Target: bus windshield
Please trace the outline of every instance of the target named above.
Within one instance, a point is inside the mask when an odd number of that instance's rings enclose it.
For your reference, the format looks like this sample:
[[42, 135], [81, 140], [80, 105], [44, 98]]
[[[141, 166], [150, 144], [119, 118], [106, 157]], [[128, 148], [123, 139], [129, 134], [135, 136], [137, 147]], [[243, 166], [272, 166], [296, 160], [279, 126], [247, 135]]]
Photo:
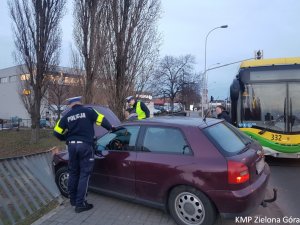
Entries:
[[250, 123], [254, 126], [265, 129], [285, 133], [292, 133], [300, 131], [300, 82], [274, 82], [270, 81], [260, 83], [258, 82], [245, 84], [245, 88], [242, 97], [241, 123], [245, 122]]

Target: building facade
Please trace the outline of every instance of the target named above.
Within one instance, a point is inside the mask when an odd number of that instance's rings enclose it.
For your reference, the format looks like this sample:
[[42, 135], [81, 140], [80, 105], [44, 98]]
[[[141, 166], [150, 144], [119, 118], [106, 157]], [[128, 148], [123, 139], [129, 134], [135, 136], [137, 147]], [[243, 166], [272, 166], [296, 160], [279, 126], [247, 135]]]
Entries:
[[[27, 89], [22, 85], [29, 76], [25, 67], [21, 65], [17, 66], [2, 69], [0, 71], [0, 119], [9, 120], [13, 118], [21, 118], [25, 126], [30, 126], [30, 116], [25, 107], [22, 100], [22, 95], [30, 95], [31, 91]], [[79, 76], [75, 75], [71, 68], [61, 67], [56, 67], [55, 71], [51, 71], [48, 76], [49, 80], [49, 87], [41, 103], [41, 118], [45, 119], [54, 115], [53, 109], [57, 108], [57, 98], [54, 97], [59, 88], [63, 91], [57, 96], [65, 99], [60, 99], [63, 110], [64, 108], [63, 102], [66, 98], [71, 96], [74, 94], [74, 90], [78, 90], [78, 88], [68, 88], [74, 86], [73, 84], [78, 83]], [[59, 86], [55, 86], [58, 82]], [[74, 89], [73, 91], [70, 89]]]
[[30, 116], [25, 108], [20, 96], [20, 83], [23, 78], [24, 73], [22, 71], [25, 69], [21, 66], [16, 66], [3, 69], [0, 70], [0, 118], [5, 119], [11, 119], [12, 117], [16, 117], [26, 119], [30, 119]]

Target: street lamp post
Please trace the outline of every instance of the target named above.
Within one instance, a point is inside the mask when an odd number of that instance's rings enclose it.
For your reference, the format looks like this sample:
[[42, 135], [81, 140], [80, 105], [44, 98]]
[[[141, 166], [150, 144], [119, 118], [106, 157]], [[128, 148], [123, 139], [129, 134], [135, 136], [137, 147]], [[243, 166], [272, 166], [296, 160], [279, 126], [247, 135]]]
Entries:
[[207, 105], [207, 96], [208, 92], [207, 87], [207, 80], [208, 82], [207, 75], [206, 62], [207, 44], [207, 40], [210, 33], [217, 29], [222, 28], [226, 28], [229, 26], [227, 25], [221, 25], [223, 26], [219, 26], [214, 28], [207, 33], [205, 40], [205, 55], [204, 72], [204, 87], [202, 93], [202, 99], [201, 103], [202, 102], [201, 106], [202, 110], [202, 117], [204, 117], [204, 94], [205, 96], [205, 105]]

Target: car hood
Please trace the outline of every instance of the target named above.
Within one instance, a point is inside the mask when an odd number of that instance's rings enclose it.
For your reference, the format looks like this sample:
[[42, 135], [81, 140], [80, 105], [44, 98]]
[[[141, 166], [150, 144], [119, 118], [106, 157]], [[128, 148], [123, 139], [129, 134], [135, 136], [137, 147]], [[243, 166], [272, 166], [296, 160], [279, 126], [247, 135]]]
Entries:
[[[85, 107], [89, 107], [94, 109], [98, 112], [104, 115], [107, 120], [114, 126], [118, 126], [122, 123], [121, 122], [117, 116], [107, 107], [106, 106], [98, 105], [86, 104], [88, 105], [82, 105]], [[102, 136], [108, 132], [106, 129], [101, 126], [94, 125], [95, 136], [97, 137], [101, 137]], [[71, 109], [68, 108], [61, 114], [64, 115]]]

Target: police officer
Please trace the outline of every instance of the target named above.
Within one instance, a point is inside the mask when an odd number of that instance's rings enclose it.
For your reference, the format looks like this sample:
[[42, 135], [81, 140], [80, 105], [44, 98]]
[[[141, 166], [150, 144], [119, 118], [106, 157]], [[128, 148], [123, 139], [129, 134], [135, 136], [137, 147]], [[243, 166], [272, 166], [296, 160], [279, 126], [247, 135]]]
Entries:
[[69, 163], [68, 167], [69, 171], [69, 177], [68, 188], [71, 206], [75, 206], [75, 212], [79, 213], [93, 208], [93, 205], [88, 203], [85, 199], [90, 175], [92, 171], [94, 163], [94, 154], [93, 150], [94, 132], [93, 123], [100, 125], [108, 130], [112, 130], [112, 126], [104, 116], [104, 115], [91, 108], [83, 107], [81, 103], [81, 96], [67, 99], [67, 102], [71, 109], [71, 110], [59, 120], [54, 128], [54, 135], [61, 140], [66, 140], [68, 145], [69, 159]]
[[126, 100], [129, 105], [132, 109], [133, 114], [135, 112], [137, 115], [138, 120], [143, 120], [141, 119], [149, 118], [150, 116], [150, 112], [147, 106], [141, 101], [136, 101], [134, 97], [132, 96], [130, 96], [126, 98]]

